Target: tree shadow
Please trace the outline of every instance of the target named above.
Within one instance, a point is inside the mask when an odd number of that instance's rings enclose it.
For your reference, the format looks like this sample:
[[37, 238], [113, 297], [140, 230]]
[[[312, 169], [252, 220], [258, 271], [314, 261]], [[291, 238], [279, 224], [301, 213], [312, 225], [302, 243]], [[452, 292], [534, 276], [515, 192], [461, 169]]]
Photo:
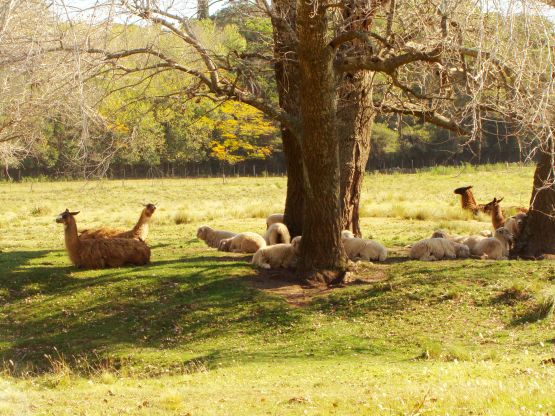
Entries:
[[[221, 257], [201, 256], [154, 262], [147, 267], [112, 269], [89, 272], [83, 278], [74, 267], [61, 267], [50, 261], [51, 251], [9, 253], [11, 260], [0, 262], [0, 288], [9, 294], [3, 302], [5, 318], [0, 323], [0, 333], [6, 346], [0, 348], [0, 361], [17, 363], [13, 374], [22, 374], [27, 371], [47, 371], [52, 369], [52, 360], [48, 356], [62, 356], [72, 366], [79, 368], [79, 362], [87, 362], [89, 367], [101, 366], [109, 355], [117, 354], [123, 349], [154, 349], [158, 350], [179, 348], [183, 345], [205, 342], [237, 332], [251, 337], [280, 328], [288, 328], [303, 318], [301, 314], [291, 309], [283, 302], [254, 289], [240, 278], [250, 275], [241, 262], [244, 256], [221, 262]], [[34, 267], [42, 257], [47, 266], [43, 268]]]

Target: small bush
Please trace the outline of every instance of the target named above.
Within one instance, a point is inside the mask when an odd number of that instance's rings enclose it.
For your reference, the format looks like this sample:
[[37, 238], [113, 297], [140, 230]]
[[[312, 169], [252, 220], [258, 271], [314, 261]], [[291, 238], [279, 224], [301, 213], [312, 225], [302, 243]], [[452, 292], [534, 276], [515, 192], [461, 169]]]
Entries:
[[46, 215], [50, 213], [50, 209], [46, 207], [42, 206], [36, 206], [32, 208], [30, 212], [31, 216], [33, 216], [37, 217]]
[[174, 221], [176, 225], [185, 224], [189, 224], [193, 222], [195, 220], [193, 216], [185, 209], [181, 209], [175, 214], [174, 219]]

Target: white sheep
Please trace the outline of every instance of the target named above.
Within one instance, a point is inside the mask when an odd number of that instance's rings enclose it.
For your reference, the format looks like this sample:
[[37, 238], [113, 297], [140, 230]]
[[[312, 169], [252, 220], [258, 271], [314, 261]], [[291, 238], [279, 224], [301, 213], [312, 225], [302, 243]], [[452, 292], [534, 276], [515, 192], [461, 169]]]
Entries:
[[276, 223], [284, 223], [284, 214], [283, 214], [275, 213], [277, 214], [272, 214], [267, 217], [266, 221], [267, 229], [273, 224]]
[[197, 237], [205, 242], [209, 247], [218, 248], [221, 240], [230, 238], [238, 234], [232, 232], [219, 230], [215, 230], [210, 227], [206, 225], [202, 225], [204, 226], [199, 227], [197, 231]]
[[355, 238], [355, 235], [349, 230], [344, 230], [341, 232], [341, 236], [343, 239], [348, 238]]
[[522, 230], [523, 222], [526, 215], [525, 213], [520, 213], [516, 215], [511, 217], [506, 220], [503, 226], [505, 228], [512, 234], [514, 238], [517, 238]]
[[266, 246], [266, 243], [263, 237], [258, 234], [251, 232], [243, 232], [245, 233], [240, 233], [230, 238], [225, 239], [221, 240], [217, 250], [223, 251], [239, 253], [254, 253], [261, 248]]
[[471, 251], [478, 241], [482, 240], [487, 237], [491, 236], [491, 232], [487, 231], [482, 231], [477, 235], [466, 236], [450, 235], [443, 230], [437, 230], [433, 233], [431, 238], [443, 238], [457, 243], [466, 245], [469, 249]]
[[473, 255], [478, 256], [484, 259], [499, 260], [507, 260], [509, 254], [510, 246], [513, 240], [513, 235], [509, 230], [503, 227], [499, 227], [495, 232], [493, 237], [485, 238], [481, 240], [475, 245], [471, 251]]
[[264, 236], [267, 245], [271, 245], [283, 243], [288, 245], [291, 241], [291, 239], [289, 231], [286, 225], [282, 223], [274, 223], [269, 226]]
[[354, 261], [358, 260], [377, 261], [385, 261], [387, 257], [387, 249], [380, 244], [374, 241], [357, 238], [341, 238], [346, 252], [349, 259]]
[[282, 268], [291, 268], [295, 266], [297, 262], [297, 258], [300, 248], [300, 237], [296, 237], [290, 244], [277, 244], [261, 248], [254, 254], [251, 262], [252, 264], [265, 269]]
[[411, 247], [410, 254], [410, 258], [426, 261], [432, 261], [444, 259], [467, 258], [470, 253], [468, 247], [462, 244], [443, 238], [430, 238], [419, 241]]

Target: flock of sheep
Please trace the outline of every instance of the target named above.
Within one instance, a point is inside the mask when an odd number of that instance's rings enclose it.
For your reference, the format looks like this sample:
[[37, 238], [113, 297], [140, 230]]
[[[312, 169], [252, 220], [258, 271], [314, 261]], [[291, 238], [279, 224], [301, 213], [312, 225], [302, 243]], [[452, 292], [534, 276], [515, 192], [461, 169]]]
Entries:
[[[464, 236], [452, 236], [441, 230], [435, 231], [431, 237], [417, 242], [410, 247], [410, 258], [428, 261], [471, 257], [496, 260], [508, 258], [511, 245], [519, 235], [527, 209], [521, 208], [519, 214], [506, 219], [500, 205], [501, 199], [494, 198], [489, 204], [477, 205], [470, 187], [456, 188], [455, 193], [461, 195], [463, 209], [476, 213], [485, 212], [491, 215], [494, 232], [484, 231], [478, 235]], [[75, 217], [78, 213], [66, 210], [57, 217], [56, 222], [64, 224], [65, 243], [71, 262], [78, 267], [89, 268], [119, 267], [127, 264], [134, 265], [144, 265], [150, 262], [150, 249], [146, 243], [149, 229], [149, 222], [157, 207], [152, 204], [146, 204], [136, 225], [129, 231], [104, 227], [97, 229], [78, 232]], [[251, 264], [266, 269], [295, 267], [298, 258], [302, 237], [298, 236], [292, 239], [283, 218], [283, 214], [272, 214], [266, 220], [266, 233], [262, 236], [253, 232], [234, 233], [229, 231], [215, 230], [206, 225], [199, 227], [196, 235], [209, 246], [222, 251], [253, 254]], [[378, 242], [355, 237], [352, 232], [345, 230], [340, 235], [349, 260], [385, 261], [388, 254], [387, 249]]]

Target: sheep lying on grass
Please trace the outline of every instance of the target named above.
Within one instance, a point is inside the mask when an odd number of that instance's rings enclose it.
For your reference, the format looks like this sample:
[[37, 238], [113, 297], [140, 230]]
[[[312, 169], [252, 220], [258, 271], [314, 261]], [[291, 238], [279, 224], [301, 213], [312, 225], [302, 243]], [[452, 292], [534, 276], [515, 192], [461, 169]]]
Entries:
[[267, 217], [266, 221], [267, 229], [273, 224], [276, 223], [284, 223], [284, 214], [280, 214], [276, 213], [277, 214], [272, 214]]
[[251, 232], [245, 232], [236, 235], [230, 238], [224, 239], [221, 240], [219, 245], [218, 250], [222, 251], [240, 253], [254, 253], [261, 248], [266, 247], [266, 243], [263, 237], [258, 234]]
[[198, 228], [197, 233], [197, 238], [201, 239], [210, 247], [214, 248], [218, 248], [222, 240], [230, 238], [236, 236], [237, 234], [232, 232], [219, 230], [215, 230], [208, 226], [205, 225]]
[[78, 238], [76, 222], [74, 216], [80, 212], [70, 212], [67, 209], [56, 218], [56, 222], [64, 224], [65, 246], [71, 261], [76, 267], [96, 269], [108, 267], [119, 267], [125, 265], [144, 265], [149, 263], [151, 254], [150, 249], [143, 241], [133, 239], [115, 238], [110, 238], [90, 239], [82, 240]]
[[254, 265], [264, 269], [285, 268], [291, 268], [295, 266], [297, 262], [297, 257], [299, 253], [301, 237], [297, 237], [292, 240], [290, 244], [278, 244], [260, 248], [254, 255], [251, 262]]
[[264, 238], [267, 245], [282, 244], [289, 244], [291, 241], [290, 233], [286, 225], [282, 223], [272, 223], [268, 228], [265, 234]]
[[410, 252], [410, 258], [425, 261], [432, 261], [445, 259], [466, 258], [470, 256], [470, 251], [467, 246], [444, 238], [432, 238], [428, 239], [422, 240], [412, 245]]
[[342, 241], [346, 252], [349, 259], [353, 261], [361, 260], [372, 261], [385, 261], [387, 258], [387, 249], [377, 242], [354, 237], [344, 237], [353, 234], [346, 230], [342, 231]]
[[467, 246], [471, 252], [475, 245], [480, 241], [491, 235], [491, 232], [486, 230], [477, 235], [466, 236], [462, 236], [450, 235], [443, 230], [437, 230], [433, 233], [431, 238], [443, 238], [452, 241], [456, 243], [463, 244]]
[[479, 256], [483, 259], [500, 260], [504, 260], [508, 259], [510, 247], [514, 237], [510, 231], [504, 227], [500, 227], [494, 232], [494, 237], [484, 238], [476, 243], [471, 251], [474, 256]]

